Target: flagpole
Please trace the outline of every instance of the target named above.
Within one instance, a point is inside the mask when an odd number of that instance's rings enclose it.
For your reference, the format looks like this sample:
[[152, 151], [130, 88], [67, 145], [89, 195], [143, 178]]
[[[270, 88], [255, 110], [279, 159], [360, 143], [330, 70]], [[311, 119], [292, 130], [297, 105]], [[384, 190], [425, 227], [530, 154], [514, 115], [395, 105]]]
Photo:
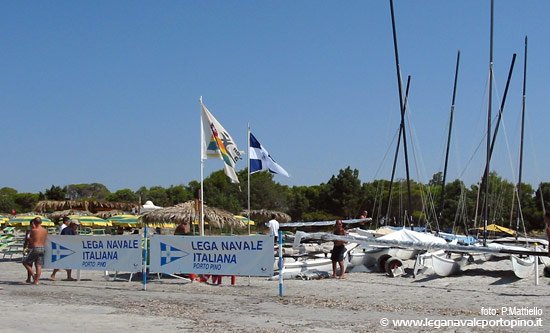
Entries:
[[200, 199], [199, 197], [200, 203], [200, 236], [204, 236], [204, 216], [203, 211], [204, 213], [203, 195], [204, 165], [204, 135], [202, 111], [202, 96], [200, 97], [201, 111], [200, 122], [201, 140], [200, 138], [201, 146], [200, 169], [200, 175], [201, 179], [200, 186]]
[[251, 233], [250, 223], [250, 125], [251, 124], [247, 123], [247, 151], [248, 149], [247, 156], [248, 180], [247, 201], [248, 205], [247, 208], [248, 228], [248, 235], [252, 234]]

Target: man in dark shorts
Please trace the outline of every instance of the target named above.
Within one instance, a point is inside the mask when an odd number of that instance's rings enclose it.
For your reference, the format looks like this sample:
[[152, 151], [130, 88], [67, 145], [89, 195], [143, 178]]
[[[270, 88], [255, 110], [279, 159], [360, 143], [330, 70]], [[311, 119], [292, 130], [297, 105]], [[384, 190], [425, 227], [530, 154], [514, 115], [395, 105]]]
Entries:
[[[333, 274], [332, 277], [337, 277], [337, 262], [340, 268], [340, 273], [339, 278], [342, 279], [344, 278], [344, 263], [343, 265], [344, 255], [346, 250], [344, 246], [346, 242], [342, 241], [334, 241], [334, 246], [332, 252], [331, 258], [333, 270]], [[336, 228], [332, 234], [345, 236], [347, 233], [345, 229], [343, 228], [343, 224], [341, 220], [336, 220]]]
[[[23, 264], [27, 271], [33, 278], [33, 284], [38, 285], [44, 261], [44, 250], [45, 242], [47, 235], [47, 230], [41, 226], [42, 222], [41, 217], [36, 217], [30, 222], [33, 224], [33, 228], [31, 230], [29, 239], [28, 244], [29, 252], [26, 258], [24, 259]], [[36, 273], [33, 272], [32, 267], [33, 263], [36, 268]]]

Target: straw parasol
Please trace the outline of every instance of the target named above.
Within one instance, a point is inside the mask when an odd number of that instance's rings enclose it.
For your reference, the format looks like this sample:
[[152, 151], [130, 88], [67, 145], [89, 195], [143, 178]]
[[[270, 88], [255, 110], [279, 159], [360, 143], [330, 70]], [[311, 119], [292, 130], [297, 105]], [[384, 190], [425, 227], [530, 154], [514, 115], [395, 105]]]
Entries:
[[[126, 211], [120, 210], [108, 210], [104, 211], [101, 211], [97, 213], [96, 213], [92, 215], [103, 219], [108, 219], [114, 216], [121, 215], [130, 215], [130, 213]], [[133, 213], [132, 216], [134, 216]]]
[[[283, 212], [264, 209], [258, 210], [250, 210], [250, 218], [258, 222], [259, 223], [263, 223], [269, 221], [274, 214], [279, 222], [289, 222], [292, 220], [290, 215]], [[240, 215], [244, 216], [248, 216], [248, 210], [240, 212]]]
[[87, 211], [78, 210], [74, 209], [67, 209], [69, 210], [56, 211], [52, 213], [49, 213], [45, 214], [47, 217], [55, 221], [57, 221], [61, 219], [65, 216], [74, 215], [91, 215], [91, 213]]
[[97, 201], [93, 200], [89, 201], [71, 200], [65, 201], [61, 201], [45, 200], [37, 203], [33, 210], [37, 212], [56, 211], [71, 209], [81, 210], [88, 211], [94, 213], [105, 210], [112, 210], [116, 209], [126, 211], [132, 211], [132, 209], [138, 210], [139, 205], [135, 203], [127, 203], [113, 202]]
[[[148, 224], [153, 223], [165, 222], [180, 223], [184, 221], [191, 222], [198, 219], [199, 215], [195, 208], [195, 201], [189, 201], [175, 206], [159, 209], [146, 213], [140, 217], [141, 221]], [[234, 217], [232, 213], [226, 211], [218, 208], [208, 207], [204, 204], [204, 217], [205, 221], [209, 222], [212, 226], [220, 228], [224, 226], [229, 226], [235, 228], [244, 228], [245, 226], [242, 220]]]

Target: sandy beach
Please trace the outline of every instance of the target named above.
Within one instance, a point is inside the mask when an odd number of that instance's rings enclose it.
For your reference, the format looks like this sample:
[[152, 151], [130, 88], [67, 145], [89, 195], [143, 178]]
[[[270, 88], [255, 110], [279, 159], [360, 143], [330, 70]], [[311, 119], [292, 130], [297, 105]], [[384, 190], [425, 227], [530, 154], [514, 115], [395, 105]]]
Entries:
[[[547, 332], [550, 324], [549, 312], [550, 279], [542, 276], [542, 265], [539, 285], [535, 286], [534, 277], [522, 280], [516, 279], [510, 268], [510, 261], [504, 259], [469, 266], [457, 276], [444, 278], [426, 274], [413, 279], [410, 268], [404, 277], [392, 278], [382, 273], [349, 273], [344, 280], [334, 279], [312, 280], [284, 280], [284, 297], [278, 297], [278, 281], [264, 278], [237, 277], [236, 285], [232, 286], [228, 277], [221, 286], [195, 282], [187, 283], [168, 277], [158, 279], [152, 275], [145, 292], [139, 279], [127, 282], [128, 274], [121, 274], [117, 280], [106, 281], [103, 271], [81, 271], [81, 282], [63, 281], [66, 272], [58, 272], [57, 281], [48, 280], [51, 270], [44, 270], [39, 286], [21, 284], [27, 278], [23, 266], [16, 261], [0, 261], [0, 305], [3, 313], [1, 326], [3, 332], [21, 332], [35, 330], [50, 332], [58, 331], [83, 332], [118, 331], [271, 332], [356, 332], [431, 331], [440, 326], [439, 331], [460, 332], [490, 331], [497, 332]], [[393, 321], [402, 319], [424, 320], [423, 327], [400, 327]], [[518, 319], [540, 326], [510, 328]], [[461, 319], [463, 326], [446, 327], [459, 324]], [[450, 324], [440, 320], [454, 320]], [[30, 321], [31, 313], [36, 319]], [[487, 328], [482, 325], [494, 324]]]

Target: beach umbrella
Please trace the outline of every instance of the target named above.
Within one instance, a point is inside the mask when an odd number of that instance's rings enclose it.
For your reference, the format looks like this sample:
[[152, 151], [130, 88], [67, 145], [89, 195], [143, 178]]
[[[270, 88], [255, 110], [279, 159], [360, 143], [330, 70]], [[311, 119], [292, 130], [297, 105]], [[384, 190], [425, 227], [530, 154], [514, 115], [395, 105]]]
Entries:
[[113, 226], [129, 227], [138, 228], [142, 226], [140, 221], [139, 220], [139, 216], [127, 214], [123, 214], [119, 215], [116, 215], [111, 217], [106, 220], [110, 222], [111, 222]]
[[89, 214], [103, 219], [109, 220], [108, 219], [115, 216], [126, 215], [131, 216], [135, 216], [126, 211], [118, 210], [103, 210], [105, 211], [100, 211], [94, 214]]
[[[174, 206], [155, 210], [142, 215], [140, 219], [141, 221], [150, 225], [150, 223], [174, 223], [178, 224], [184, 221], [190, 222], [199, 220], [199, 215], [194, 201], [190, 201]], [[237, 218], [231, 213], [221, 209], [210, 207], [204, 205], [204, 219], [212, 226], [220, 228], [224, 226], [227, 226], [235, 228], [244, 228], [245, 226], [242, 220]]]
[[55, 224], [49, 219], [43, 216], [39, 215], [21, 215], [19, 216], [14, 217], [16, 218], [11, 219], [6, 222], [6, 225], [10, 226], [23, 227], [27, 227], [30, 225], [30, 221], [32, 220], [36, 217], [40, 217], [42, 220], [42, 226], [50, 227], [51, 226], [55, 226]]
[[239, 215], [233, 215], [237, 218], [243, 221], [244, 224], [247, 225], [249, 224], [249, 220], [250, 222], [250, 225], [255, 225], [255, 222], [252, 220], [251, 219], [250, 221], [247, 217]]
[[132, 209], [137, 209], [140, 207], [135, 203], [117, 202], [113, 202], [89, 200], [76, 200], [60, 201], [47, 200], [43, 201], [39, 201], [32, 210], [36, 212], [53, 211], [60, 211], [70, 209], [75, 209], [77, 210], [94, 212], [109, 210], [115, 210], [132, 211]]
[[65, 210], [57, 211], [50, 213], [45, 214], [47, 217], [55, 221], [61, 220], [63, 217], [71, 215], [91, 215], [91, 213], [87, 211], [78, 210], [74, 209], [67, 209]]
[[[278, 222], [289, 222], [292, 220], [290, 215], [283, 212], [264, 209], [258, 210], [250, 210], [250, 218], [258, 222], [259, 223], [263, 223], [267, 222], [271, 219], [274, 214]], [[248, 209], [240, 213], [241, 216], [248, 216]]]
[[94, 216], [80, 215], [69, 215], [69, 218], [72, 219], [78, 220], [81, 226], [90, 227], [99, 227], [112, 226], [111, 222], [108, 221]]

